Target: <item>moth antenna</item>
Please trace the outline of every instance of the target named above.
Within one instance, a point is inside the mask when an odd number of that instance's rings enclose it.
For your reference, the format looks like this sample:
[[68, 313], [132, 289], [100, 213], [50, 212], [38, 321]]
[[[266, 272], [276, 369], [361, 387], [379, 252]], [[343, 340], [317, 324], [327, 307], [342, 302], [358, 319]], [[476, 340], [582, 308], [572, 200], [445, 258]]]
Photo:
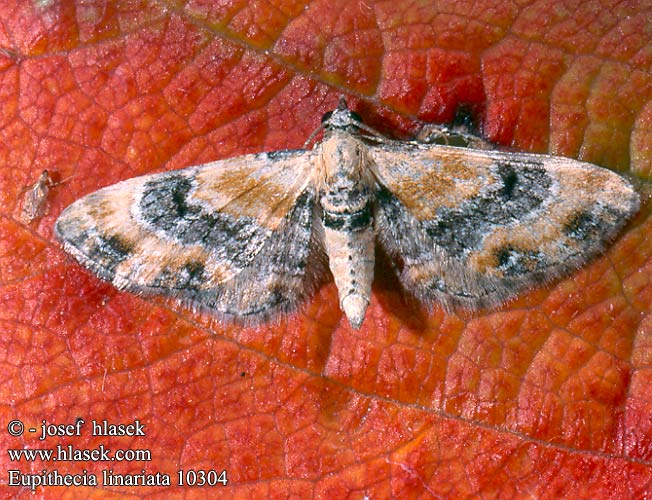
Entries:
[[325, 127], [323, 123], [321, 123], [310, 135], [304, 143], [303, 146], [306, 150], [308, 146], [314, 139], [324, 128]]
[[[373, 136], [380, 139], [380, 142], [392, 141], [371, 127], [365, 124], [361, 121], [356, 121], [356, 127], [369, 133]], [[349, 110], [349, 108], [344, 95], [340, 95], [337, 110], [340, 111]]]
[[371, 134], [373, 139], [382, 142], [398, 142], [393, 140], [386, 137], [382, 134], [371, 127], [361, 122], [359, 122], [355, 125], [359, 128]]

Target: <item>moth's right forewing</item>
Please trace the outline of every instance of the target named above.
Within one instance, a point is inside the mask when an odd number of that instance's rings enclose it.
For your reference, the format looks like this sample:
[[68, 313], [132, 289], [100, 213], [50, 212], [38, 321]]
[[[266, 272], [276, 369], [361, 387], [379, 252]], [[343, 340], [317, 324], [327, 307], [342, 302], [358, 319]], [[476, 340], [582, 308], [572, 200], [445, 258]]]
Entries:
[[567, 158], [450, 147], [391, 143], [371, 147], [369, 152], [380, 187], [377, 218], [379, 238], [390, 254], [404, 262], [403, 281], [405, 286], [426, 302], [440, 302], [448, 306], [460, 305], [471, 309], [496, 306], [525, 288], [552, 280], [582, 265], [605, 248], [639, 207], [639, 196], [626, 179], [601, 167]]

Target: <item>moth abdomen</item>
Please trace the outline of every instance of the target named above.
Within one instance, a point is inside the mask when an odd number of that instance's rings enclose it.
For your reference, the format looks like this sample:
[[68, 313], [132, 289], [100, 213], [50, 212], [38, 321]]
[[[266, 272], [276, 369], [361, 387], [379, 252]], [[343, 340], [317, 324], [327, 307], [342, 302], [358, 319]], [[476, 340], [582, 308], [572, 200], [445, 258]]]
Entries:
[[340, 230], [324, 227], [324, 243], [329, 262], [329, 267], [333, 275], [338, 292], [341, 307], [354, 328], [359, 328], [364, 318], [365, 312], [370, 300], [375, 257], [374, 252], [375, 235], [371, 226], [363, 230], [353, 231], [345, 229]]

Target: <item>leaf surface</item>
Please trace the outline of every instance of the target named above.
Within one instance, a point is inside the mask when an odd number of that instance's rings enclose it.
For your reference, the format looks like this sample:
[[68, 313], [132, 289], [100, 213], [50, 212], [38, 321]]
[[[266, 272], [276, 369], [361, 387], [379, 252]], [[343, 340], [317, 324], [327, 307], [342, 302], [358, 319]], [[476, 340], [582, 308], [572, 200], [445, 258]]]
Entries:
[[[33, 499], [28, 487], [8, 486], [10, 468], [24, 473], [95, 474], [101, 486], [38, 487], [37, 498], [159, 498], [180, 497], [287, 498], [642, 498], [652, 490], [652, 398], [648, 387], [652, 381], [652, 260], [650, 200], [603, 256], [567, 278], [524, 294], [501, 310], [475, 316], [423, 310], [404, 300], [384, 261], [379, 264], [372, 302], [361, 330], [352, 332], [339, 310], [334, 284], [325, 285], [298, 313], [254, 328], [224, 325], [156, 299], [141, 299], [101, 282], [65, 256], [53, 238], [52, 225], [63, 208], [86, 193], [130, 177], [253, 152], [300, 147], [342, 92], [370, 125], [393, 137], [411, 138], [424, 122], [447, 122], [464, 108], [487, 138], [507, 147], [574, 157], [646, 179], [652, 173], [652, 7], [641, 2], [536, 2], [327, 0], [115, 2], [11, 1], [0, 9], [0, 424], [20, 419], [27, 431], [17, 438], [2, 432], [0, 493]], [[51, 462], [10, 459], [6, 449], [55, 449], [61, 447], [149, 450], [152, 460]], [[64, 181], [49, 190], [46, 216], [27, 224], [20, 221], [22, 197], [45, 168]], [[177, 470], [227, 470], [229, 485], [198, 488], [178, 487]], [[102, 485], [102, 470], [120, 474], [170, 474], [170, 487]], [[145, 436], [92, 436], [92, 421], [129, 424], [136, 419], [145, 426]], [[78, 417], [86, 420], [80, 436], [55, 436], [39, 441], [41, 423], [74, 424]]]

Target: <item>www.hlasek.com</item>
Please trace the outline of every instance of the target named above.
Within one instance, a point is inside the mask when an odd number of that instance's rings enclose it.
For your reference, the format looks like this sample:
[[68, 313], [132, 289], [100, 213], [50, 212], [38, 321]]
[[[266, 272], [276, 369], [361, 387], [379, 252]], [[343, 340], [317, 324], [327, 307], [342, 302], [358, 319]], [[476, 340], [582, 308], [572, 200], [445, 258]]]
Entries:
[[[174, 479], [177, 486], [209, 486], [226, 485], [228, 481], [226, 471], [185, 469], [177, 470], [175, 474], [142, 470], [137, 473], [118, 473], [110, 468], [101, 470], [97, 473], [84, 470], [79, 473], [64, 473], [54, 469], [45, 469], [37, 473], [25, 473], [15, 469], [8, 470], [7, 486], [26, 487], [34, 491], [37, 487], [54, 486], [170, 486]], [[10, 461], [15, 463], [40, 461], [53, 463], [88, 462], [150, 462], [152, 458], [151, 451], [146, 449], [118, 449], [114, 451], [101, 444], [95, 448], [89, 449], [76, 447], [70, 444], [64, 445], [58, 444], [52, 448], [18, 449], [8, 449], [7, 453]], [[54, 437], [82, 436], [86, 421], [78, 417], [74, 424], [53, 424], [43, 420], [39, 428], [26, 427], [21, 420], [12, 420], [7, 427], [9, 434], [15, 437], [21, 436], [25, 431], [39, 434], [39, 442]], [[91, 420], [90, 435], [112, 437], [127, 436], [132, 437], [145, 436], [144, 425], [137, 419], [129, 424], [111, 424], [105, 420], [101, 421]]]

